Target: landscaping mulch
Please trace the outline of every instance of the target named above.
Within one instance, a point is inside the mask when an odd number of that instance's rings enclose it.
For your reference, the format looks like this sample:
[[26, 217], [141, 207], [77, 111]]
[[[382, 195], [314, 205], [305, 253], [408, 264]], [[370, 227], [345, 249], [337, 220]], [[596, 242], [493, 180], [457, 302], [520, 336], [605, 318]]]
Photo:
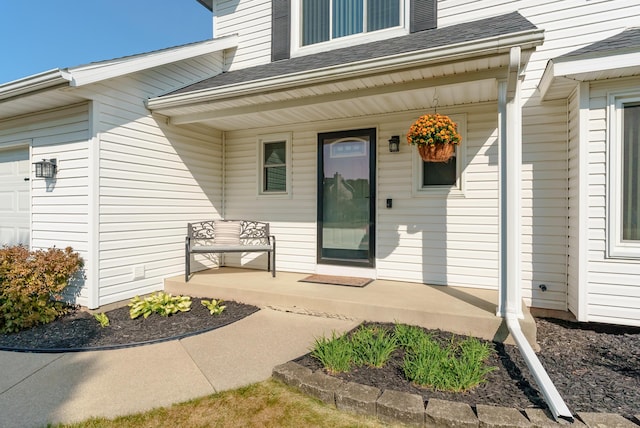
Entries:
[[[541, 349], [538, 356], [571, 412], [603, 412], [620, 414], [630, 419], [640, 412], [640, 329], [596, 324], [582, 324], [550, 319], [537, 319], [537, 336]], [[405, 380], [402, 370], [403, 351], [396, 351], [387, 365], [381, 368], [358, 367], [351, 372], [335, 375], [341, 379], [383, 389], [389, 389], [421, 395], [425, 402], [432, 398], [463, 402], [473, 406], [480, 404], [520, 408], [546, 408], [545, 403], [516, 346], [492, 343], [495, 353], [489, 358], [488, 365], [498, 368], [487, 375], [487, 382], [467, 392], [451, 393], [419, 387]], [[299, 358], [296, 362], [313, 370], [322, 369], [318, 360], [308, 354]], [[453, 334], [437, 330], [429, 330], [438, 341], [449, 342]], [[388, 328], [393, 328], [392, 324], [376, 324]]]
[[142, 316], [131, 320], [127, 306], [105, 312], [110, 321], [110, 325], [103, 328], [89, 312], [77, 309], [53, 322], [16, 333], [8, 334], [0, 334], [0, 350], [12, 350], [28, 352], [64, 352], [109, 349], [137, 346], [182, 338], [219, 328], [239, 320], [259, 310], [257, 307], [232, 301], [223, 301], [226, 308], [220, 315], [210, 315], [209, 310], [201, 304], [201, 298], [192, 298], [191, 311], [181, 312], [165, 317], [153, 313], [146, 320]]
[[[620, 414], [630, 419], [640, 412], [640, 328], [625, 327], [588, 323], [575, 323], [551, 319], [537, 319], [537, 335], [541, 350], [537, 355], [572, 412], [604, 412]], [[257, 311], [257, 307], [231, 301], [223, 302], [227, 307], [221, 315], [211, 316], [198, 298], [193, 298], [191, 311], [164, 317], [155, 314], [147, 318], [130, 319], [128, 306], [106, 312], [110, 320], [110, 327], [102, 328], [89, 312], [77, 310], [51, 323], [18, 333], [0, 335], [0, 349], [33, 352], [68, 352], [134, 346], [185, 337], [218, 328], [241, 319]], [[472, 406], [483, 404], [518, 408], [547, 407], [519, 352], [514, 346], [492, 343], [495, 352], [487, 363], [498, 368], [487, 375], [487, 382], [465, 393], [449, 393], [416, 386], [405, 380], [402, 374], [402, 352], [396, 351], [388, 365], [380, 369], [362, 367], [338, 376], [343, 379], [383, 389], [391, 389], [420, 395], [426, 400], [436, 398], [467, 403]], [[320, 363], [308, 354], [295, 361], [314, 370], [321, 369]], [[452, 334], [437, 330], [431, 332], [442, 341], [450, 341]], [[392, 329], [392, 324], [378, 324]]]

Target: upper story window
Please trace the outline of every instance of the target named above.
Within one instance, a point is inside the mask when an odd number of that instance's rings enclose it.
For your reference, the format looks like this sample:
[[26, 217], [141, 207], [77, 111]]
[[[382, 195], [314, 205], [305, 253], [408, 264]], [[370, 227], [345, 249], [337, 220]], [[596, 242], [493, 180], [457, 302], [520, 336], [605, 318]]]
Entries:
[[400, 26], [400, 0], [302, 0], [302, 26], [301, 30], [302, 38], [302, 46], [306, 46], [356, 34]]

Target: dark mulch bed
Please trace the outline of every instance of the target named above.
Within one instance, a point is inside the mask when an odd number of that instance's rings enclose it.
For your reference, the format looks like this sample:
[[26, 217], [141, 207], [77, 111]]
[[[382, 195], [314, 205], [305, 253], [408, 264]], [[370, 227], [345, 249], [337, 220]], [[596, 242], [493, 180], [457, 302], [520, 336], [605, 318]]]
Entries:
[[29, 352], [62, 352], [107, 349], [142, 345], [180, 338], [212, 330], [235, 322], [257, 311], [257, 307], [231, 301], [224, 301], [226, 308], [220, 315], [210, 315], [209, 311], [200, 303], [201, 299], [192, 297], [191, 310], [166, 317], [154, 314], [145, 319], [141, 317], [132, 320], [129, 315], [129, 307], [123, 307], [106, 312], [111, 324], [103, 329], [90, 313], [82, 310], [75, 310], [68, 314], [49, 324], [37, 326], [31, 329], [16, 333], [0, 335], [0, 350], [19, 350]]
[[[541, 349], [538, 356], [571, 412], [604, 412], [620, 414], [630, 419], [640, 412], [640, 328], [625, 328], [603, 325], [581, 324], [549, 319], [537, 319], [538, 339]], [[387, 367], [379, 369], [362, 367], [336, 376], [342, 379], [383, 389], [391, 389], [421, 395], [426, 402], [430, 398], [464, 402], [472, 406], [483, 404], [520, 408], [546, 408], [545, 404], [527, 367], [518, 350], [514, 346], [492, 343], [495, 352], [487, 364], [499, 368], [488, 375], [487, 382], [470, 391], [462, 393], [448, 393], [419, 387], [405, 380], [402, 373], [402, 352], [397, 350]], [[308, 354], [295, 361], [313, 370], [322, 369], [319, 362]], [[434, 336], [444, 341], [450, 340], [451, 333], [430, 330]], [[391, 328], [391, 324], [377, 324]]]
[[[628, 418], [640, 413], [640, 328], [618, 327], [609, 325], [577, 323], [548, 319], [537, 319], [540, 360], [572, 412], [608, 412], [620, 414]], [[226, 309], [221, 315], [211, 316], [198, 298], [193, 298], [191, 311], [167, 317], [153, 315], [146, 319], [130, 320], [128, 306], [107, 312], [111, 325], [103, 329], [90, 313], [78, 310], [51, 323], [18, 333], [0, 336], [0, 349], [16, 349], [31, 352], [63, 352], [133, 346], [184, 337], [218, 328], [241, 319], [257, 311], [256, 307], [226, 300]], [[404, 380], [401, 367], [403, 355], [398, 351], [387, 366], [381, 369], [359, 368], [350, 373], [338, 376], [343, 379], [384, 389], [392, 389], [422, 395], [424, 399], [435, 398], [465, 402], [472, 406], [483, 404], [521, 408], [546, 407], [524, 361], [514, 346], [492, 343], [496, 352], [488, 363], [499, 368], [489, 374], [487, 382], [466, 393], [447, 393], [418, 387]], [[295, 361], [314, 370], [321, 368], [319, 362], [308, 354]], [[443, 340], [450, 340], [451, 333], [433, 331], [435, 335]], [[382, 324], [391, 329], [392, 324]]]

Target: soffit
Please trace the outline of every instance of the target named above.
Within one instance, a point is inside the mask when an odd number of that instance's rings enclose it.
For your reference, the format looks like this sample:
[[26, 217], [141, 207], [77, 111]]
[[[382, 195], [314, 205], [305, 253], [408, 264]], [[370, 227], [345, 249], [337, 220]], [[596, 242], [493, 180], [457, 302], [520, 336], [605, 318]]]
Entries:
[[154, 112], [170, 117], [170, 122], [177, 125], [199, 123], [224, 131], [285, 125], [386, 114], [396, 112], [433, 108], [436, 95], [438, 107], [493, 101], [497, 99], [497, 79], [505, 78], [509, 56], [505, 54], [420, 68], [406, 69], [346, 79], [340, 79], [315, 85], [302, 83], [293, 88], [246, 95], [167, 108], [154, 109]]

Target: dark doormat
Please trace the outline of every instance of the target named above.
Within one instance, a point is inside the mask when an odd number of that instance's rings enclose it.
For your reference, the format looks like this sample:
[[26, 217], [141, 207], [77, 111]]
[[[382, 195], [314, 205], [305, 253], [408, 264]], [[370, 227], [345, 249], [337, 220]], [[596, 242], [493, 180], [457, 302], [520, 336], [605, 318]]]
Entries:
[[335, 285], [358, 287], [364, 287], [374, 280], [369, 278], [353, 277], [342, 276], [324, 275], [311, 275], [298, 281], [301, 282], [305, 282]]

